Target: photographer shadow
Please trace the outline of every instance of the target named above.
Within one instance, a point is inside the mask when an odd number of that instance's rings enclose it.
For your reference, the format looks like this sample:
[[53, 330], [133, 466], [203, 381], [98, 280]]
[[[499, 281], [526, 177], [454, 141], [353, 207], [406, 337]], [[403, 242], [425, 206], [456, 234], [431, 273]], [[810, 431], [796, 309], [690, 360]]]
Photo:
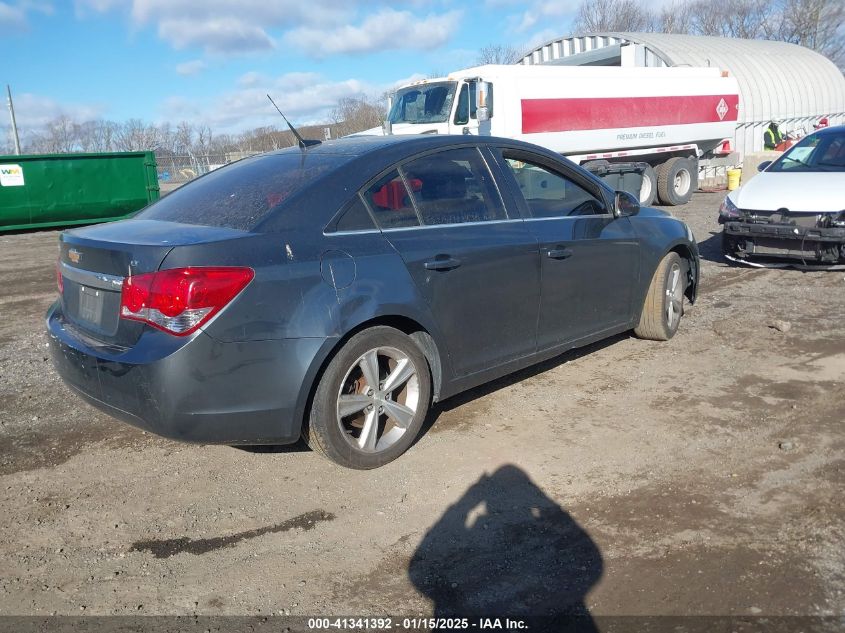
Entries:
[[585, 604], [585, 596], [601, 576], [603, 568], [602, 556], [595, 543], [576, 521], [532, 482], [525, 472], [513, 465], [507, 465], [475, 482], [457, 503], [450, 507], [424, 537], [409, 563], [409, 577], [416, 588], [434, 602], [434, 617], [529, 618], [532, 630], [598, 631]]

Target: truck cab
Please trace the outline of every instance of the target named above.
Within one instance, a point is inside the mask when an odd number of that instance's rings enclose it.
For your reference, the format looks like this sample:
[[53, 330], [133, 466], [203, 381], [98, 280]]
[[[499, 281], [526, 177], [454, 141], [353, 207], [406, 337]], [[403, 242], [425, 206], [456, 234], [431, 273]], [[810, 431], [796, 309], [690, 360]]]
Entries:
[[393, 98], [387, 120], [392, 132], [400, 134], [419, 133], [458, 134], [489, 134], [489, 119], [492, 114], [492, 85], [479, 78], [441, 79], [419, 81], [398, 90]]

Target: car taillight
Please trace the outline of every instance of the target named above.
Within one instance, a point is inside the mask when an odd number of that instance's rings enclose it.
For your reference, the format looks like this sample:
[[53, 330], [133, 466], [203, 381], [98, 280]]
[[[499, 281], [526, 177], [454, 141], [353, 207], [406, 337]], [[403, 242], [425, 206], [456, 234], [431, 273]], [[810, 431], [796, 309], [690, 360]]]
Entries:
[[63, 277], [61, 271], [61, 261], [57, 259], [56, 267], [56, 271], [57, 285], [60, 296], [63, 294], [64, 287], [63, 282]]
[[254, 272], [251, 268], [231, 267], [186, 267], [126, 277], [123, 282], [120, 314], [121, 318], [141, 321], [174, 335], [182, 336], [192, 333], [221, 310], [254, 279]]

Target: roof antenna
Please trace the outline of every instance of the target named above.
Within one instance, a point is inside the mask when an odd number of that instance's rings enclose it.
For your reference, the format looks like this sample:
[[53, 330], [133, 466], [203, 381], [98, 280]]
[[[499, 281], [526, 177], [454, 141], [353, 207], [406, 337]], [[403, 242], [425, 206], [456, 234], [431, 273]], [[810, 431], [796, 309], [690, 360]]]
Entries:
[[321, 145], [321, 140], [307, 140], [302, 137], [297, 130], [293, 127], [268, 93], [267, 95], [268, 98], [282, 117], [287, 125], [298, 141], [299, 147], [303, 150], [310, 146]]

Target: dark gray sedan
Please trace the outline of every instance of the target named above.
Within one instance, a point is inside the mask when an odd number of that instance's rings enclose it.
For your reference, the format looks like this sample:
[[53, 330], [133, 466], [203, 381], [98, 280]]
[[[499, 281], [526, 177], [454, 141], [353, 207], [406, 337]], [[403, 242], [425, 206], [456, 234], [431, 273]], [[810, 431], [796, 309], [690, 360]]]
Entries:
[[612, 192], [600, 181], [562, 157], [533, 145], [497, 138], [408, 136], [349, 139], [271, 153], [230, 164], [183, 187], [128, 220], [67, 231], [60, 237], [59, 298], [46, 315], [53, 361], [62, 378], [85, 400], [113, 416], [163, 436], [195, 442], [233, 444], [283, 444], [304, 438], [313, 449], [349, 468], [374, 468], [395, 459], [413, 443], [432, 403], [581, 345], [631, 329], [640, 337], [665, 341], [677, 332], [685, 298], [694, 302], [699, 268], [697, 246], [687, 225], [661, 211], [641, 207], [629, 194]]

